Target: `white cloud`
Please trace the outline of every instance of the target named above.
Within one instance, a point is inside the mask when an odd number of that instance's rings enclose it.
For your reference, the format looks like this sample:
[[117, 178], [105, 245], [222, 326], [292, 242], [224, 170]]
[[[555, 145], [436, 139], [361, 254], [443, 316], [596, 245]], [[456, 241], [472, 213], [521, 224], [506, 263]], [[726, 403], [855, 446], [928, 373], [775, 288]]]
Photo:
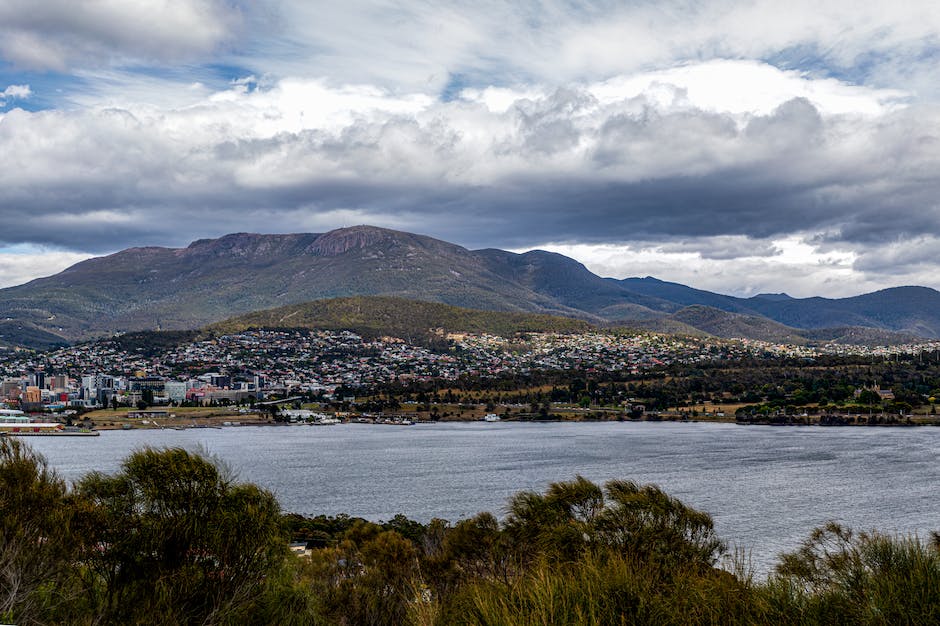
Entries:
[[[523, 246], [545, 241], [618, 245], [653, 275], [669, 277], [670, 266], [687, 273], [695, 286], [740, 292], [764, 290], [770, 278], [784, 269], [795, 294], [843, 280], [841, 290], [856, 291], [876, 270], [865, 264], [885, 241], [940, 232], [940, 186], [934, 173], [940, 169], [940, 108], [921, 103], [911, 105], [895, 90], [870, 89], [745, 61], [715, 61], [555, 88], [542, 84], [468, 91], [446, 103], [420, 92], [404, 93], [371, 85], [335, 86], [321, 79], [235, 80], [223, 91], [163, 80], [122, 91], [123, 73], [103, 71], [115, 86], [90, 95], [74, 110], [29, 112], [15, 109], [0, 117], [0, 151], [11, 156], [0, 170], [0, 213], [5, 241], [30, 241], [100, 251], [150, 243], [173, 245], [234, 230], [295, 231], [366, 222], [423, 232], [470, 245]], [[732, 271], [735, 244], [769, 245], [754, 257], [742, 250], [745, 271]], [[786, 243], [798, 233], [801, 241], [819, 238], [812, 250]], [[837, 264], [819, 263], [824, 247], [833, 247]], [[702, 241], [712, 242], [683, 249], [676, 240]], [[161, 104], [150, 93], [162, 90], [172, 94]], [[705, 87], [712, 83], [723, 85], [716, 96]], [[663, 240], [658, 248], [634, 243]]]
[[10, 248], [0, 247], [0, 288], [22, 284], [30, 280], [56, 273], [74, 264], [90, 257], [88, 253], [78, 253], [48, 248], [41, 246], [18, 246]]
[[28, 99], [32, 93], [29, 85], [10, 85], [0, 92], [0, 107], [6, 106], [7, 102], [16, 99]]
[[[590, 270], [600, 275], [618, 278], [653, 276], [660, 279], [736, 296], [746, 297], [767, 292], [785, 292], [794, 297], [824, 296], [829, 297], [846, 297], [873, 290], [897, 285], [898, 276], [868, 277], [857, 272], [855, 265], [858, 254], [850, 249], [822, 251], [807, 242], [799, 234], [778, 239], [761, 240], [745, 237], [729, 237], [690, 239], [677, 242], [642, 242], [627, 244], [544, 244], [536, 247], [580, 259]], [[924, 283], [925, 275], [916, 273], [904, 277]], [[716, 242], [728, 252], [736, 248], [736, 253], [715, 253]]]
[[702, 63], [686, 64], [664, 70], [615, 78], [591, 87], [590, 92], [602, 103], [615, 102], [631, 96], [636, 97], [643, 95], [654, 100], [658, 109], [694, 109], [713, 112], [758, 115], [767, 115], [783, 103], [794, 98], [804, 98], [825, 114], [852, 114], [877, 116], [902, 106], [909, 94], [899, 90], [876, 89], [848, 84], [834, 79], [815, 78], [798, 71], [782, 71], [768, 64], [752, 61], [714, 60]]
[[214, 91], [198, 80], [188, 78], [184, 81], [177, 77], [162, 77], [141, 75], [134, 72], [108, 69], [78, 70], [73, 74], [82, 81], [80, 90], [69, 90], [62, 97], [65, 106], [60, 108], [98, 110], [107, 108], [131, 110], [145, 110], [155, 112], [170, 111], [200, 104], [213, 95]]
[[209, 54], [232, 36], [240, 21], [240, 13], [229, 4], [220, 0], [99, 0], [78, 3], [67, 0], [45, 0], [39, 3], [26, 0], [3, 0], [0, 4], [0, 56], [16, 66], [30, 69], [64, 71], [72, 68], [142, 61], [178, 61]]
[[28, 98], [31, 94], [31, 90], [29, 85], [10, 85], [2, 92], [0, 92], [0, 96], [8, 98], [18, 98], [23, 99]]
[[[279, 3], [274, 20], [277, 37], [266, 37], [237, 60], [257, 73], [301, 77], [325, 77], [332, 81], [376, 84], [403, 91], [440, 92], [455, 76], [479, 88], [527, 81], [554, 86], [599, 81], [615, 76], [711, 59], [773, 59], [792, 67], [811, 60], [816, 71], [854, 74], [878, 81], [878, 85], [907, 88], [905, 79], [929, 75], [936, 62], [928, 53], [940, 39], [940, 4], [927, 0], [914, 0], [903, 3], [795, 0], [783, 4], [777, 0], [667, 0], [659, 2], [611, 3], [602, 0], [572, 3], [561, 0], [521, 0], [516, 2], [432, 3], [404, 0], [390, 4], [362, 1], [327, 3], [294, 0]], [[918, 87], [931, 87], [924, 80], [916, 80]]]

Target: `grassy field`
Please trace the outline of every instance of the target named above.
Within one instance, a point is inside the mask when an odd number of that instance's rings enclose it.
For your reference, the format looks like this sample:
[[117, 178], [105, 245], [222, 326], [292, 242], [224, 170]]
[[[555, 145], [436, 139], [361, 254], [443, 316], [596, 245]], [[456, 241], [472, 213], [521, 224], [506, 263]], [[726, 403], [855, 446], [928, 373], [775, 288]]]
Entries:
[[249, 423], [269, 422], [269, 416], [256, 413], [240, 413], [238, 407], [152, 407], [145, 411], [167, 411], [169, 416], [143, 417], [127, 417], [130, 412], [139, 412], [136, 408], [120, 407], [116, 409], [100, 409], [85, 414], [84, 418], [95, 423], [98, 429], [124, 428], [126, 424], [134, 428], [152, 428], [191, 425], [195, 423], [207, 425], [218, 425], [225, 421]]

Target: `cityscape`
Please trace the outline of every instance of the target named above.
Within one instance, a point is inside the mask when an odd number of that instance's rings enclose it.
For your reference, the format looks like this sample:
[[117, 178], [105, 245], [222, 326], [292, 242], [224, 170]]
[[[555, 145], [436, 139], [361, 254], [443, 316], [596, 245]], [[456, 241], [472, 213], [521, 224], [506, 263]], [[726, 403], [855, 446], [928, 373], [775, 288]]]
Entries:
[[814, 346], [780, 344], [746, 339], [730, 340], [646, 333], [612, 332], [563, 333], [543, 332], [522, 333], [509, 338], [486, 334], [441, 332], [441, 342], [432, 349], [389, 336], [371, 339], [346, 331], [285, 330], [260, 329], [193, 341], [145, 355], [141, 349], [126, 351], [114, 340], [104, 340], [43, 352], [27, 350], [0, 350], [0, 397], [8, 406], [34, 412], [140, 405], [226, 405], [285, 398], [297, 395], [333, 400], [338, 389], [364, 396], [379, 386], [434, 381], [456, 381], [462, 377], [496, 378], [502, 375], [552, 371], [636, 375], [677, 364], [730, 363], [747, 359], [813, 359], [823, 356], [891, 359], [901, 354], [914, 355], [938, 350], [940, 342], [930, 340], [915, 344], [876, 347], [833, 344]]

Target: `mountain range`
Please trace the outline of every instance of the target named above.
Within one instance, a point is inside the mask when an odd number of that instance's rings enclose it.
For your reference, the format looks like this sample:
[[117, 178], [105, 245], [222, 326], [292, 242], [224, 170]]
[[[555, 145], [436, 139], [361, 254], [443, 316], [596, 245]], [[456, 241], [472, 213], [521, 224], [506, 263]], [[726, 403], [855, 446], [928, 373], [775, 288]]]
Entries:
[[352, 296], [391, 296], [485, 310], [527, 312], [566, 316], [599, 325], [626, 325], [656, 330], [798, 342], [840, 340], [856, 343], [893, 343], [917, 337], [940, 338], [940, 292], [924, 287], [897, 287], [849, 298], [793, 298], [783, 294], [763, 294], [749, 298], [722, 295], [648, 277], [619, 280], [597, 276], [576, 260], [554, 253], [536, 250], [520, 254], [496, 249], [472, 250], [430, 237], [368, 226], [358, 226], [317, 234], [264, 235], [240, 233], [196, 241], [184, 248], [139, 247], [83, 261], [57, 274], [0, 290], [0, 344], [42, 346], [140, 330], [179, 330], [200, 328], [237, 315], [316, 300]]

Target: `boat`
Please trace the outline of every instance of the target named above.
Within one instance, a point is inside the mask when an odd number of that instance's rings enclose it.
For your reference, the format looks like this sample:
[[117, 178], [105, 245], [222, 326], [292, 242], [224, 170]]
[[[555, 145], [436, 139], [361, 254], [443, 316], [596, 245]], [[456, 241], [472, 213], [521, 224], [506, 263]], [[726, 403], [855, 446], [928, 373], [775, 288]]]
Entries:
[[336, 425], [342, 423], [342, 420], [330, 415], [317, 413], [318, 414], [313, 414], [312, 418], [309, 424], [316, 426]]
[[492, 413], [488, 413], [483, 417], [483, 421], [486, 422], [497, 422], [501, 421], [501, 419], [498, 414]]

